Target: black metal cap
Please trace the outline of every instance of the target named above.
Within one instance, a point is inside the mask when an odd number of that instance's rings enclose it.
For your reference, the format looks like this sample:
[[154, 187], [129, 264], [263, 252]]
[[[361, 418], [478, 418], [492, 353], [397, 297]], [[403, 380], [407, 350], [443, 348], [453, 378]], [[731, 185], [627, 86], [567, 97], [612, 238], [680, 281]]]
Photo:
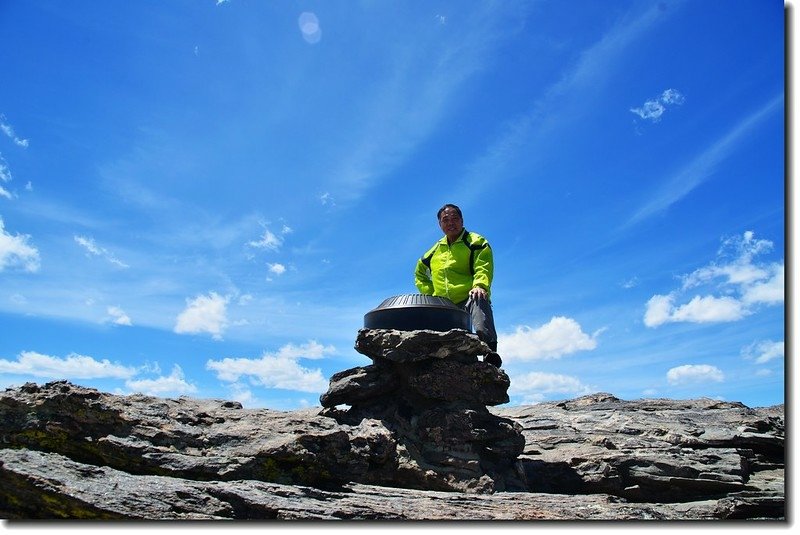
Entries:
[[470, 331], [471, 325], [469, 314], [446, 298], [421, 294], [402, 294], [385, 299], [379, 306], [367, 313], [364, 317], [364, 327], [370, 329], [424, 330], [447, 331], [454, 329], [461, 329]]

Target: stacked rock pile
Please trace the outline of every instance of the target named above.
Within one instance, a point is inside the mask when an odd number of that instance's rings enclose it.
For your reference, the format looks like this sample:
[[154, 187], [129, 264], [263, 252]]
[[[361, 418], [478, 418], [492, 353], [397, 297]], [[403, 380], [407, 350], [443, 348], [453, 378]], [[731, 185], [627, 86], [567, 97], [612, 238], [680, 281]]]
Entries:
[[356, 340], [355, 349], [370, 358], [374, 364], [345, 370], [332, 376], [329, 390], [319, 398], [327, 414], [340, 422], [355, 425], [365, 419], [377, 419], [391, 431], [398, 445], [398, 464], [411, 463], [410, 472], [432, 472], [433, 479], [441, 480], [443, 489], [489, 492], [497, 490], [522, 490], [526, 488], [524, 472], [518, 458], [526, 446], [521, 427], [512, 420], [494, 415], [486, 408], [508, 402], [509, 379], [504, 371], [478, 359], [490, 350], [476, 335], [457, 329], [444, 332], [426, 330], [408, 331], [385, 329], [361, 329]]

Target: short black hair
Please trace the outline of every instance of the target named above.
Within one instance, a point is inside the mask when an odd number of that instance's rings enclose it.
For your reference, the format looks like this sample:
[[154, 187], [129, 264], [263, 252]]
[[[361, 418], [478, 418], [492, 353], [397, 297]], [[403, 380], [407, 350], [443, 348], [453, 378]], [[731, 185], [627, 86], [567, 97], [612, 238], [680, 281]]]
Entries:
[[437, 215], [437, 220], [441, 219], [441, 215], [444, 210], [448, 208], [451, 208], [455, 210], [460, 218], [463, 219], [463, 216], [460, 208], [457, 206], [453, 204], [448, 203], [443, 206], [438, 210]]

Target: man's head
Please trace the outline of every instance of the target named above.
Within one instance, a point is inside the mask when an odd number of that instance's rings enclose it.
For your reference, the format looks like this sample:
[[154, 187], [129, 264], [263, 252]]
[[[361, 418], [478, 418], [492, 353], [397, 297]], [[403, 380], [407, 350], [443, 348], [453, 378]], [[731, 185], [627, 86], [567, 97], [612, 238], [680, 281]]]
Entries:
[[461, 211], [459, 207], [453, 204], [445, 204], [437, 213], [438, 222], [440, 227], [447, 237], [449, 242], [451, 243], [456, 240], [463, 230], [463, 219]]

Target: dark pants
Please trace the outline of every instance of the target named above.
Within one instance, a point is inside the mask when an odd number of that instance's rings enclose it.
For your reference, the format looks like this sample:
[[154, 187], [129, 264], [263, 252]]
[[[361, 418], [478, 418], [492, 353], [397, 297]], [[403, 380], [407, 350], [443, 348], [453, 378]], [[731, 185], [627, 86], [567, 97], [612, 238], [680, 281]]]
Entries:
[[479, 339], [486, 343], [493, 352], [497, 352], [497, 334], [495, 328], [492, 309], [490, 301], [482, 298], [476, 299], [470, 298], [465, 301], [457, 304], [457, 305], [465, 310], [470, 314], [472, 323], [473, 331], [478, 335]]

